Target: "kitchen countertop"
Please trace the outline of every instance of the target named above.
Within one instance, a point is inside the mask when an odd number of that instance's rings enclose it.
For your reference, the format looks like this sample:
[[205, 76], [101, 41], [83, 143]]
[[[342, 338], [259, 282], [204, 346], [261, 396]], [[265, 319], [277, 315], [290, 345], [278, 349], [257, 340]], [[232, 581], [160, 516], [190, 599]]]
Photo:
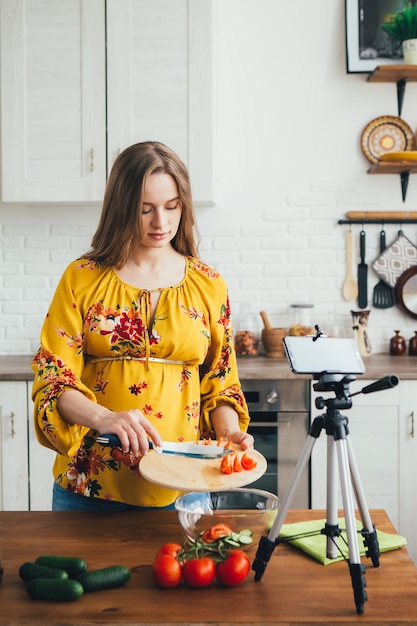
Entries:
[[[342, 561], [325, 566], [294, 547], [284, 543], [276, 547], [260, 582], [255, 582], [253, 570], [241, 585], [233, 588], [222, 588], [215, 582], [207, 589], [190, 589], [183, 586], [167, 590], [157, 588], [151, 576], [151, 566], [158, 548], [166, 542], [182, 542], [182, 532], [175, 511], [155, 511], [106, 513], [102, 512], [2, 512], [0, 516], [0, 547], [4, 572], [0, 588], [0, 626], [41, 626], [48, 624], [66, 626], [159, 624], [166, 626], [182, 624], [267, 626], [272, 624], [285, 626], [331, 624], [345, 625], [359, 622], [369, 624], [416, 624], [417, 590], [417, 571], [406, 549], [402, 548], [381, 554], [380, 567], [374, 568], [369, 558], [363, 557], [362, 562], [366, 567], [366, 589], [368, 597], [363, 614], [357, 615], [348, 566]], [[131, 568], [131, 579], [121, 588], [86, 594], [73, 602], [37, 601], [30, 599], [18, 574], [20, 565], [26, 561], [32, 561], [42, 553], [83, 557], [91, 570], [117, 564]], [[325, 511], [289, 511], [286, 523], [325, 518]], [[396, 532], [383, 510], [370, 511], [371, 518], [377, 529], [392, 533]], [[257, 546], [249, 554], [252, 563]]]
[[[239, 376], [242, 380], [257, 379], [312, 379], [310, 375], [296, 375], [291, 372], [286, 358], [268, 358], [264, 356], [238, 357]], [[396, 374], [400, 380], [410, 380], [417, 379], [417, 357], [407, 356], [392, 356], [388, 354], [377, 354], [364, 358], [366, 371], [365, 375], [356, 377], [370, 380], [377, 379], [388, 374]], [[30, 363], [33, 355], [0, 355], [0, 380], [33, 380], [33, 373], [30, 367]]]

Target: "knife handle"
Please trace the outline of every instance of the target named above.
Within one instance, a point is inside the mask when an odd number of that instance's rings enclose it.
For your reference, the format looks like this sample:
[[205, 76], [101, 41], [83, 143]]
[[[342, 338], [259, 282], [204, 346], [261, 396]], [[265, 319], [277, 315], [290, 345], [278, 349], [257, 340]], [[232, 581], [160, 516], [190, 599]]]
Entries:
[[384, 251], [386, 248], [386, 233], [384, 229], [382, 229], [380, 233], [380, 253], [384, 252]]
[[[121, 447], [121, 443], [119, 437], [115, 434], [109, 433], [111, 434], [108, 434], [98, 435], [96, 439], [97, 443], [99, 443], [104, 446], [115, 447]], [[149, 439], [149, 448], [152, 449], [153, 445], [151, 441]]]
[[360, 257], [361, 263], [364, 263], [365, 259], [365, 231], [362, 229], [360, 232]]

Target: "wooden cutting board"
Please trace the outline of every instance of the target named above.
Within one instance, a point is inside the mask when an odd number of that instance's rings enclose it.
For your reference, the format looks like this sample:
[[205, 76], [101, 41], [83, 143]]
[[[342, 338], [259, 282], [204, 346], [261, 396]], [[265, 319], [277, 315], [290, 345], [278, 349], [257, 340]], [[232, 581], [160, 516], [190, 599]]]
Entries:
[[[174, 490], [185, 491], [223, 491], [251, 484], [265, 473], [267, 468], [267, 461], [261, 453], [253, 449], [248, 451], [249, 455], [257, 461], [257, 466], [252, 470], [244, 470], [230, 474], [221, 474], [220, 469], [220, 459], [197, 459], [158, 453], [151, 450], [140, 462], [140, 471], [144, 478], [157, 485]], [[236, 446], [237, 451], [240, 452], [240, 447]]]

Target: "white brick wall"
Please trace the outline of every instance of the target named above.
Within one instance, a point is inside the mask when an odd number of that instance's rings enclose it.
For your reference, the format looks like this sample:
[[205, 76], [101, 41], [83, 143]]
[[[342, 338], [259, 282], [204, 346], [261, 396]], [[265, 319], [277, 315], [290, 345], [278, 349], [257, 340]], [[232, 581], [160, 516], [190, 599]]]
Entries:
[[[248, 302], [261, 328], [260, 309], [266, 310], [273, 325], [287, 325], [289, 303], [314, 302], [317, 321], [322, 325], [334, 318], [349, 331], [351, 324], [351, 310], [357, 306], [342, 299], [341, 289], [345, 273], [345, 247], [346, 227], [336, 223], [349, 210], [417, 210], [417, 176], [411, 176], [406, 203], [402, 204], [399, 176], [369, 176], [366, 172], [368, 164], [360, 150], [360, 135], [367, 122], [380, 115], [397, 115], [396, 87], [390, 84], [368, 84], [364, 75], [346, 75], [345, 66], [343, 3], [320, 0], [291, 3], [280, 0], [222, 0], [215, 3], [214, 86], [215, 206], [196, 209], [202, 238], [201, 255], [223, 273], [229, 285], [236, 325]], [[100, 206], [9, 206], [1, 205], [0, 252], [0, 354], [33, 353], [37, 348], [40, 327], [56, 284], [66, 264], [87, 249], [98, 220]], [[397, 308], [378, 310], [371, 307], [369, 334], [375, 352], [387, 352], [389, 339], [398, 328], [408, 340], [417, 328], [417, 321], [405, 317]], [[414, 128], [417, 124], [417, 85], [410, 83], [406, 88], [402, 117]], [[370, 267], [378, 252], [379, 224], [367, 227], [367, 262]], [[417, 244], [417, 225], [403, 226], [404, 233]], [[293, 30], [284, 24], [297, 24], [297, 53], [291, 54]], [[386, 225], [388, 244], [395, 238], [399, 226]], [[378, 278], [369, 267], [369, 300]], [[353, 226], [356, 255], [360, 226]]]

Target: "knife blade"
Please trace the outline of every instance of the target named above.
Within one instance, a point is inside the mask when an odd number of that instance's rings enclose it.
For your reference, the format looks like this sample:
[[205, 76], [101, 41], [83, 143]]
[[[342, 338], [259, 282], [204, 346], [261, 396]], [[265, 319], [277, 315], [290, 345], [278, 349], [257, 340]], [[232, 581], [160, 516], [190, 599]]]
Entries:
[[[156, 452], [160, 454], [168, 454], [193, 458], [213, 459], [217, 458], [221, 458], [233, 452], [233, 449], [227, 449], [222, 446], [171, 442], [163, 442], [162, 446], [154, 446], [150, 440], [149, 445], [150, 449], [155, 449]], [[104, 446], [115, 447], [121, 447], [121, 443], [119, 437], [114, 434], [105, 434], [97, 436], [96, 441]]]
[[368, 268], [367, 264], [365, 262], [365, 231], [362, 229], [360, 232], [360, 262], [358, 266], [358, 304], [359, 308], [366, 308], [368, 304], [367, 282]]

